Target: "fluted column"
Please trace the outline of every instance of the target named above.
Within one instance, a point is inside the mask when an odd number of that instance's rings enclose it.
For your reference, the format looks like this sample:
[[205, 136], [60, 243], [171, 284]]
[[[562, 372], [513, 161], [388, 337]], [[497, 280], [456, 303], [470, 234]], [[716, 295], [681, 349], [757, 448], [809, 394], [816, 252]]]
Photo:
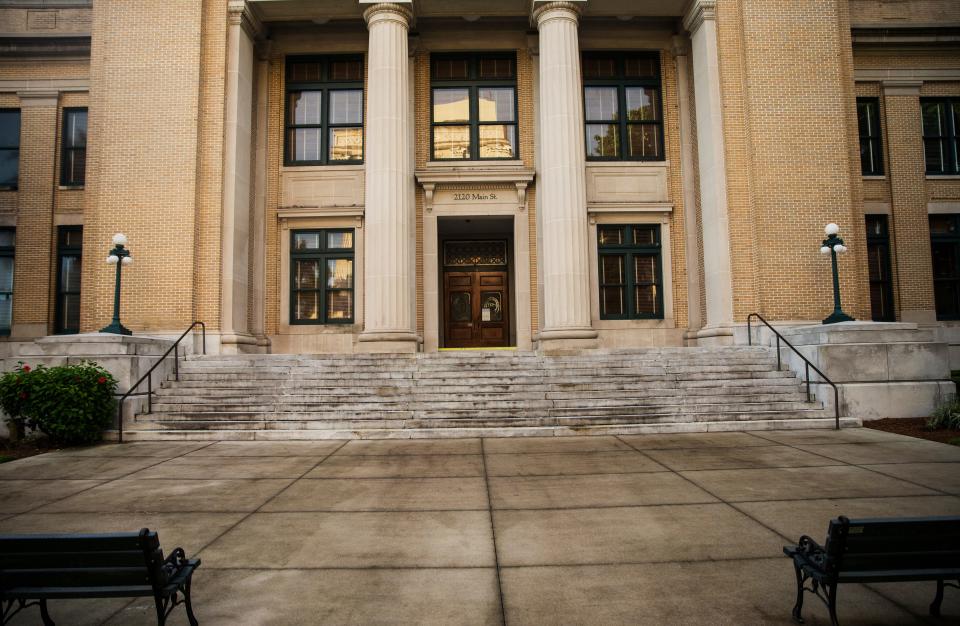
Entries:
[[704, 344], [732, 343], [733, 305], [730, 243], [723, 123], [716, 17], [716, 0], [693, 0], [683, 24], [691, 34], [697, 141], [699, 172], [706, 308], [706, 325], [699, 333], [699, 343]]
[[408, 128], [409, 94], [408, 29], [412, 16], [409, 2], [384, 2], [371, 5], [364, 13], [369, 32], [366, 136], [365, 157], [365, 284], [364, 329], [359, 338], [361, 350], [372, 352], [414, 352], [418, 346], [415, 325], [415, 275], [412, 271], [415, 248], [415, 222], [408, 190], [413, 181], [408, 154], [411, 150]]
[[539, 334], [541, 348], [560, 347], [590, 347], [598, 334], [591, 326], [589, 275], [589, 233], [586, 204], [583, 93], [582, 87], [578, 27], [580, 11], [586, 2], [534, 2], [533, 19], [539, 31], [539, 54], [540, 166], [538, 188], [538, 209], [540, 213], [541, 267], [543, 278], [544, 327]]

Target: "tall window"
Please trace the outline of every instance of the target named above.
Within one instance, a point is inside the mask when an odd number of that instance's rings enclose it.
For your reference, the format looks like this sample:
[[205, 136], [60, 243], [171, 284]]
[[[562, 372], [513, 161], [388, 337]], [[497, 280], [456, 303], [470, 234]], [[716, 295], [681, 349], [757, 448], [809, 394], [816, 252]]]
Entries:
[[960, 319], [960, 215], [933, 214], [929, 216], [936, 311], [938, 320], [953, 320]]
[[352, 323], [354, 318], [354, 231], [342, 229], [300, 230], [291, 232], [291, 324], [321, 324]]
[[862, 176], [878, 176], [884, 174], [879, 108], [879, 98], [857, 98], [857, 107], [859, 130], [861, 164]]
[[432, 159], [437, 160], [489, 160], [517, 158], [516, 54], [475, 54], [471, 55], [433, 55], [431, 66], [432, 104]]
[[57, 250], [58, 254], [57, 279], [57, 290], [55, 310], [55, 333], [62, 334], [79, 333], [81, 280], [82, 248], [82, 226], [60, 226], [58, 230]]
[[11, 327], [14, 271], [15, 236], [15, 228], [0, 228], [0, 335], [9, 335]]
[[661, 99], [660, 59], [658, 53], [631, 53], [627, 54], [585, 53], [582, 59], [586, 130], [586, 155], [589, 160], [663, 160], [663, 123]]
[[600, 312], [602, 319], [663, 319], [663, 309], [660, 225], [598, 225], [599, 280]]
[[83, 186], [85, 181], [85, 164], [87, 137], [87, 108], [68, 108], [63, 110], [63, 130], [61, 162], [61, 186]]
[[931, 175], [953, 175], [960, 174], [960, 163], [958, 163], [958, 141], [960, 141], [960, 99], [921, 99], [923, 135], [926, 165], [926, 174]]
[[16, 190], [18, 183], [19, 152], [20, 142], [20, 111], [16, 109], [0, 109], [0, 190]]
[[887, 215], [865, 215], [866, 224], [872, 318], [873, 321], [895, 321], [890, 261], [890, 244]]
[[360, 163], [363, 159], [363, 61], [358, 57], [342, 57], [308, 58], [294, 57], [288, 59], [286, 67], [286, 91], [287, 95], [285, 164], [290, 165], [312, 165]]

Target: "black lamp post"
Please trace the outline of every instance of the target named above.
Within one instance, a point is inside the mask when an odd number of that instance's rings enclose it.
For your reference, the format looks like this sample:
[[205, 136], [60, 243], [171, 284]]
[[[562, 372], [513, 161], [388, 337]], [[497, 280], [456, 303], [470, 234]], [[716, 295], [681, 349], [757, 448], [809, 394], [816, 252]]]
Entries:
[[127, 243], [127, 238], [123, 233], [118, 233], [113, 236], [112, 242], [114, 246], [106, 260], [108, 264], [116, 265], [116, 272], [113, 319], [111, 323], [99, 331], [105, 333], [110, 333], [124, 335], [132, 335], [132, 331], [123, 326], [120, 319], [121, 270], [123, 265], [130, 265], [133, 261], [129, 251], [125, 247]]
[[834, 299], [834, 311], [821, 323], [828, 324], [850, 321], [856, 320], [842, 311], [841, 303], [837, 257], [837, 253], [845, 253], [847, 249], [842, 239], [838, 236], [839, 230], [838, 224], [830, 223], [825, 228], [826, 239], [822, 242], [821, 253], [831, 255]]

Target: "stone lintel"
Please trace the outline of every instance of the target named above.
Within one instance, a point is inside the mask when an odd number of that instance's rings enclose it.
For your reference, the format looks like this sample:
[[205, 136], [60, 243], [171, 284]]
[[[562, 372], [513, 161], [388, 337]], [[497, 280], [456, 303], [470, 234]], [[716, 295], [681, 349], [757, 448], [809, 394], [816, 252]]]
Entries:
[[919, 97], [923, 81], [921, 80], [902, 80], [894, 79], [892, 80], [883, 80], [882, 85], [885, 96], [908, 96]]
[[47, 107], [51, 106], [56, 107], [58, 103], [59, 92], [54, 89], [37, 89], [33, 90], [18, 91], [17, 94], [20, 100], [21, 107]]

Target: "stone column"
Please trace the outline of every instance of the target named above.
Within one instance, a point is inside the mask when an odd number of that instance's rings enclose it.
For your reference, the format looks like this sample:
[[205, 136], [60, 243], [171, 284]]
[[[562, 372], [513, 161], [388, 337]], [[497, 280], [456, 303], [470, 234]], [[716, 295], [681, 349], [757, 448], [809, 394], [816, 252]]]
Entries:
[[701, 216], [703, 243], [706, 314], [705, 326], [698, 334], [700, 344], [723, 344], [732, 342], [733, 307], [729, 224], [722, 107], [719, 70], [715, 0], [695, 0], [684, 19], [684, 26], [691, 33], [700, 187]]
[[47, 336], [52, 312], [51, 301], [53, 266], [51, 259], [52, 243], [54, 186], [60, 178], [54, 167], [57, 149], [57, 123], [58, 91], [27, 91], [18, 93], [21, 108], [18, 198], [18, 210], [16, 226], [16, 252], [14, 264], [14, 286], [11, 337], [19, 339]]
[[891, 241], [896, 259], [898, 319], [903, 322], [936, 323], [936, 317], [925, 174], [925, 160], [923, 152], [921, 110], [919, 101], [921, 81], [883, 81], [883, 91], [885, 118], [881, 126], [887, 131], [888, 171], [891, 194]]
[[574, 2], [534, 2], [532, 18], [539, 30], [539, 76], [540, 154], [538, 190], [541, 271], [543, 276], [543, 295], [542, 302], [544, 325], [539, 334], [539, 347], [543, 350], [595, 347], [597, 334], [590, 323], [589, 234], [586, 206], [583, 94], [578, 36], [579, 15], [586, 1]]
[[248, 328], [247, 299], [249, 284], [248, 260], [249, 256], [252, 128], [254, 61], [254, 38], [259, 30], [259, 24], [245, 0], [230, 0], [228, 5], [227, 62], [225, 86], [224, 151], [223, 180], [221, 320], [221, 350], [226, 353], [244, 352], [255, 348], [256, 340], [250, 333]]
[[250, 331], [256, 338], [258, 347], [266, 352], [270, 345], [270, 341], [265, 334], [266, 265], [266, 185], [269, 106], [269, 77], [271, 40], [260, 41], [257, 48], [255, 125], [256, 133], [254, 144], [253, 175], [254, 192], [252, 214], [250, 222], [252, 230], [252, 241], [251, 250], [253, 257], [251, 280], [252, 304]]
[[369, 32], [365, 161], [365, 238], [364, 329], [359, 338], [358, 349], [365, 352], [414, 352], [417, 348], [415, 305], [415, 274], [412, 270], [415, 250], [415, 222], [409, 189], [413, 182], [409, 125], [409, 91], [408, 29], [413, 16], [410, 2], [386, 2], [372, 3], [361, 0], [361, 4], [371, 4], [364, 13]]
[[684, 211], [684, 224], [688, 297], [688, 330], [687, 337], [695, 339], [697, 333], [703, 325], [700, 306], [701, 280], [699, 265], [700, 254], [697, 229], [695, 160], [690, 95], [690, 84], [688, 67], [689, 59], [688, 43], [685, 38], [677, 36], [673, 40], [673, 53], [676, 65], [681, 147], [681, 169]]

